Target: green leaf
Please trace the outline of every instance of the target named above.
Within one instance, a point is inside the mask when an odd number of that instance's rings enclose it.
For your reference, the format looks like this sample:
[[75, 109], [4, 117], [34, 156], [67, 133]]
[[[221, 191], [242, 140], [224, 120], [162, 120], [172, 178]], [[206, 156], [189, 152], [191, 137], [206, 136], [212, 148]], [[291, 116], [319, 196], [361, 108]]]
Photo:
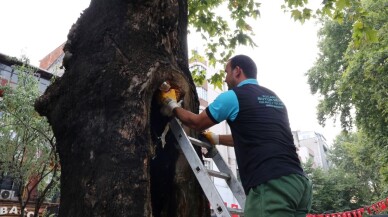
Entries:
[[209, 80], [208, 78], [208, 82], [212, 84], [217, 88], [220, 90], [223, 90], [222, 86], [224, 82], [225, 72], [223, 71], [219, 71], [219, 73], [214, 74]]
[[336, 10], [341, 11], [339, 10], [343, 10], [345, 7], [349, 6], [350, 3], [349, 0], [337, 0], [335, 4], [336, 6]]
[[295, 21], [297, 20], [301, 20], [302, 18], [302, 12], [296, 9], [295, 9], [291, 11], [291, 16], [293, 17]]
[[363, 29], [364, 26], [362, 21], [358, 20], [354, 23], [354, 25], [353, 26], [355, 31], [359, 31]]
[[373, 29], [369, 29], [365, 31], [366, 37], [369, 42], [373, 43], [378, 42], [377, 31]]

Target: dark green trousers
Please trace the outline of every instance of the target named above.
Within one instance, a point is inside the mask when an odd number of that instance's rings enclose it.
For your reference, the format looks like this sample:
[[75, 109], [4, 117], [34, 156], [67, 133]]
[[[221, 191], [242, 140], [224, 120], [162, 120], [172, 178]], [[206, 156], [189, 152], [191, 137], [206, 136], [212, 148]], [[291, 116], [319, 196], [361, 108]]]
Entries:
[[247, 197], [245, 206], [244, 217], [305, 217], [311, 208], [312, 192], [312, 185], [310, 180], [303, 176], [295, 174], [281, 177], [277, 179], [271, 180], [265, 183], [250, 189]]

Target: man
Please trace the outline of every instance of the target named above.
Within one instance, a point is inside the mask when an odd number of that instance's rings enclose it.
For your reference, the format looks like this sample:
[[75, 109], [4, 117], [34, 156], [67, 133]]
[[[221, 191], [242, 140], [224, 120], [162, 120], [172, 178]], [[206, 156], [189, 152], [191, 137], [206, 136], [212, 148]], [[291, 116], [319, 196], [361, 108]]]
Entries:
[[202, 131], [226, 119], [231, 129], [232, 135], [216, 135], [212, 133], [205, 133], [206, 137], [214, 144], [221, 144], [229, 146], [234, 146], [241, 179], [247, 197], [244, 217], [264, 217], [268, 216], [275, 217], [305, 217], [311, 207], [311, 183], [305, 176], [294, 145], [286, 108], [280, 99], [270, 90], [259, 85], [256, 79], [257, 73], [256, 65], [252, 59], [244, 55], [237, 55], [228, 61], [226, 67], [226, 82], [229, 90], [221, 94], [201, 113], [197, 115], [180, 107], [176, 101], [175, 92], [172, 88], [169, 92], [162, 93], [162, 99], [184, 125], [196, 130]]

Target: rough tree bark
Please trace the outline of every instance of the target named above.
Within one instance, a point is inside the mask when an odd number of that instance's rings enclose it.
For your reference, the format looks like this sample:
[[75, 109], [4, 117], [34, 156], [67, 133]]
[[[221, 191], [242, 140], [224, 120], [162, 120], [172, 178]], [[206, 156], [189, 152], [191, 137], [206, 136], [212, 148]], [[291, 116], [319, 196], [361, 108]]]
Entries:
[[173, 137], [168, 133], [166, 148], [160, 148], [160, 136], [168, 120], [159, 114], [159, 106], [154, 95], [162, 82], [168, 80], [185, 94], [184, 107], [196, 112], [198, 108], [198, 100], [188, 67], [187, 46], [187, 0], [93, 0], [70, 31], [65, 48], [64, 66], [66, 70], [64, 75], [51, 85], [35, 105], [38, 112], [48, 118], [56, 136], [61, 165], [61, 194], [60, 217], [93, 216], [163, 216], [167, 217], [209, 216], [208, 204], [199, 185], [185, 159], [177, 148]]

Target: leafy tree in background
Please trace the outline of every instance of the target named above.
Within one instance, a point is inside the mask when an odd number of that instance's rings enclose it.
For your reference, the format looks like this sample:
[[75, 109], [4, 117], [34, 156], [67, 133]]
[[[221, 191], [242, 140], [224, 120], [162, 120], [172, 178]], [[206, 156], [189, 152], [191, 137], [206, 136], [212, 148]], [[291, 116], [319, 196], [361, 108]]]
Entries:
[[[375, 156], [379, 161], [384, 162], [378, 171], [383, 179], [388, 182], [388, 169], [387, 165], [388, 159], [388, 75], [388, 40], [386, 36], [388, 32], [388, 19], [387, 6], [387, 0], [362, 0], [359, 8], [351, 8], [345, 12], [341, 23], [326, 19], [322, 19], [323, 27], [319, 32], [320, 40], [319, 46], [321, 52], [315, 64], [307, 74], [312, 93], [321, 95], [322, 99], [318, 106], [318, 118], [321, 124], [325, 123], [328, 118], [339, 116], [343, 130], [350, 131], [354, 125], [363, 137], [364, 150], [370, 149], [384, 153]], [[362, 20], [354, 22], [352, 13], [356, 10], [362, 10]], [[373, 27], [376, 31], [364, 30]]]
[[319, 45], [320, 51], [319, 57], [313, 68], [308, 71], [308, 81], [313, 94], [320, 93], [325, 99], [321, 100], [318, 106], [318, 119], [320, 124], [324, 125], [326, 121], [327, 117], [331, 117], [339, 113], [341, 122], [343, 128], [348, 129], [352, 127], [352, 122], [346, 121], [350, 113], [350, 91], [344, 92], [339, 91], [339, 83], [343, 74], [346, 69], [346, 62], [343, 58], [344, 54], [346, 51], [351, 40], [351, 23], [347, 22], [343, 23], [342, 25], [334, 21], [326, 20], [323, 28], [319, 30], [320, 41]]
[[384, 182], [380, 173], [378, 172], [384, 164], [381, 160], [381, 151], [360, 131], [356, 133], [343, 133], [337, 136], [329, 155], [329, 159], [333, 164], [333, 170], [339, 171], [346, 179], [351, 178], [355, 187], [351, 200], [352, 203], [361, 207], [367, 205], [369, 205], [383, 198], [387, 195], [388, 185]]
[[348, 134], [344, 133], [337, 137], [328, 155], [328, 159], [334, 164], [326, 171], [319, 168], [312, 168], [312, 160], [304, 165], [305, 171], [314, 184], [313, 191], [312, 213], [339, 212], [351, 210], [366, 206], [376, 202], [387, 196], [387, 185], [382, 179], [381, 175], [377, 172], [384, 165], [379, 155], [383, 154], [371, 144], [361, 132]]
[[311, 213], [339, 212], [349, 210], [356, 209], [363, 206], [362, 201], [353, 201], [354, 197], [363, 196], [358, 184], [356, 177], [352, 174], [345, 175], [344, 170], [332, 169], [332, 168], [327, 171], [325, 171], [319, 168], [315, 168], [313, 173], [314, 175], [312, 179], [313, 185], [313, 194], [312, 209]]
[[18, 83], [15, 88], [8, 85], [0, 87], [3, 91], [3, 98], [0, 102], [0, 109], [1, 113], [0, 118], [0, 179], [8, 179], [18, 186], [16, 190], [20, 205], [21, 216], [24, 216], [26, 207], [28, 203], [35, 203], [35, 215], [36, 217], [42, 204], [55, 188], [59, 180], [58, 163], [55, 147], [55, 139], [46, 119], [40, 116], [34, 109], [34, 102], [40, 95], [38, 88], [38, 81], [34, 76], [34, 69], [24, 65], [15, 67], [15, 71], [18, 75]]

